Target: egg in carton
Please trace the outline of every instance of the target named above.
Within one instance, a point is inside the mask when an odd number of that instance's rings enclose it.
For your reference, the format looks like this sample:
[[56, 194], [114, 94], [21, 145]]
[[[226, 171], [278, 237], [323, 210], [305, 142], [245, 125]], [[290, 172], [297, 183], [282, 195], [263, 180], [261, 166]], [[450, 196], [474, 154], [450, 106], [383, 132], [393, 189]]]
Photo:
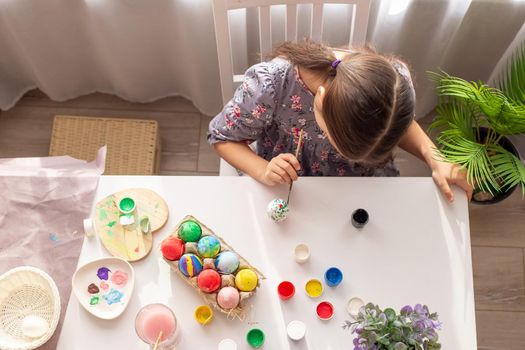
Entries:
[[256, 292], [261, 280], [266, 278], [254, 267], [222, 239], [193, 216], [188, 215], [176, 225], [174, 233], [164, 240], [161, 244], [161, 249], [164, 259], [178, 275], [199, 292], [205, 301], [219, 311], [227, 314], [231, 317], [242, 320], [246, 317], [247, 302]]

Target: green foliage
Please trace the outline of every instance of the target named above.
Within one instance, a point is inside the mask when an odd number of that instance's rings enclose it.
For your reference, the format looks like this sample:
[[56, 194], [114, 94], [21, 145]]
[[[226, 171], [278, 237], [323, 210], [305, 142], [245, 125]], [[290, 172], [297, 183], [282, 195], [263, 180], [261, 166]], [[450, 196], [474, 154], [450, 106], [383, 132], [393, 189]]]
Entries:
[[437, 331], [441, 328], [441, 324], [436, 313], [430, 313], [426, 305], [417, 304], [413, 307], [409, 305], [403, 307], [398, 314], [393, 309], [389, 308], [382, 310], [376, 305], [370, 303], [360, 309], [355, 321], [356, 322], [346, 321], [343, 327], [351, 330], [356, 336], [353, 341], [353, 350], [437, 350], [442, 349]]
[[[525, 44], [518, 49], [498, 83], [499, 88], [490, 87], [482, 82], [470, 82], [443, 72], [429, 72], [430, 79], [436, 82], [436, 87], [439, 98], [437, 116], [429, 129], [441, 131], [436, 140], [440, 148], [437, 152], [437, 157], [446, 161], [458, 164], [467, 170], [467, 180], [477, 188], [494, 195], [512, 186], [520, 185], [525, 196], [525, 167], [521, 160], [499, 145], [502, 136], [525, 134]], [[486, 135], [481, 135], [479, 130], [487, 127]]]

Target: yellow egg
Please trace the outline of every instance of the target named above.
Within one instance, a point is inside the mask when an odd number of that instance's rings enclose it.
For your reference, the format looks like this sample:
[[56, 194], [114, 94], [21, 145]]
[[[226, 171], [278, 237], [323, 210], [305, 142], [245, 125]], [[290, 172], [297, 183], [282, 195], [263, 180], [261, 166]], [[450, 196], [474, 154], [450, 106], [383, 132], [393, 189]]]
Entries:
[[258, 276], [253, 270], [249, 269], [241, 269], [237, 274], [235, 278], [235, 285], [240, 291], [249, 292], [253, 290], [257, 287], [258, 281]]

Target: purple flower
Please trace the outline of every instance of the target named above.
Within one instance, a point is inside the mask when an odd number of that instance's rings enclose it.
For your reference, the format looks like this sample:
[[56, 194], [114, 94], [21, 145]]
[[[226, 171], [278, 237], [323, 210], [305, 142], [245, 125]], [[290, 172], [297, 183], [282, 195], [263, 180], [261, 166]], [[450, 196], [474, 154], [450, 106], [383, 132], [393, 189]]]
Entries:
[[422, 316], [428, 316], [428, 309], [424, 306], [420, 304], [416, 304], [414, 308], [414, 311], [418, 314]]
[[409, 305], [407, 305], [403, 307], [400, 311], [401, 314], [404, 315], [411, 314], [413, 312], [413, 308]]

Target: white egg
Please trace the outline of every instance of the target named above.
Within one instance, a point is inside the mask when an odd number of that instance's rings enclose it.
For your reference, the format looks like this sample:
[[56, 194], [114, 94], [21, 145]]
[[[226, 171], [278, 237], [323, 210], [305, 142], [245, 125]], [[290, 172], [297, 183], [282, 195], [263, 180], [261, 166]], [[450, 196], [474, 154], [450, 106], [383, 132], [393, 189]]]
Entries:
[[47, 321], [41, 317], [35, 315], [26, 316], [22, 321], [21, 329], [23, 334], [28, 337], [33, 338], [38, 338], [44, 335], [49, 329], [49, 325]]

